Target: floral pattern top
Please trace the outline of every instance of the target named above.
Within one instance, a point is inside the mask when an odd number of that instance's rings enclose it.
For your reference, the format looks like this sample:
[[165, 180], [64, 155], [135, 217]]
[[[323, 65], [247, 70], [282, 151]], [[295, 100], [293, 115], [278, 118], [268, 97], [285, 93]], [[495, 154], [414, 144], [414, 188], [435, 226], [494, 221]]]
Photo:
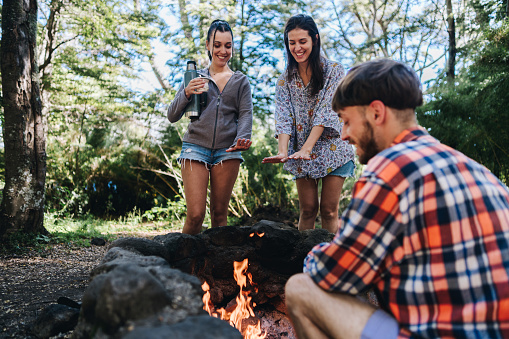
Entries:
[[305, 87], [297, 69], [293, 70], [294, 75], [291, 82], [287, 81], [286, 71], [279, 77], [276, 88], [275, 114], [276, 118], [276, 137], [280, 134], [290, 134], [288, 156], [301, 149], [314, 126], [323, 126], [324, 130], [321, 136], [314, 146], [310, 155], [312, 160], [290, 159], [284, 164], [284, 168], [298, 178], [306, 177], [315, 179], [324, 177], [339, 167], [354, 159], [354, 148], [340, 138], [343, 122], [332, 109], [331, 104], [332, 98], [339, 82], [345, 73], [343, 66], [340, 64], [321, 57], [321, 61], [324, 72], [324, 87], [314, 96], [310, 95], [310, 83]]

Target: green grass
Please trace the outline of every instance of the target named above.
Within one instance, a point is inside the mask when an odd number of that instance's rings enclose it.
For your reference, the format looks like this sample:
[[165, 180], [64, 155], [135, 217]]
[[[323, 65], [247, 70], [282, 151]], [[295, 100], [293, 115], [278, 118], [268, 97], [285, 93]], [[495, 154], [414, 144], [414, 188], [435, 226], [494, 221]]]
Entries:
[[105, 220], [87, 216], [78, 219], [58, 216], [52, 213], [46, 213], [45, 216], [44, 226], [49, 233], [48, 235], [36, 234], [29, 234], [21, 232], [12, 234], [0, 243], [0, 256], [13, 255], [20, 255], [31, 252], [43, 253], [53, 245], [58, 244], [63, 244], [71, 248], [86, 247], [91, 247], [90, 241], [94, 238], [102, 238], [108, 241], [112, 241], [120, 237], [135, 236], [149, 236], [164, 233], [180, 231], [181, 223], [171, 223], [166, 221], [143, 222], [140, 214], [135, 212], [116, 220]]

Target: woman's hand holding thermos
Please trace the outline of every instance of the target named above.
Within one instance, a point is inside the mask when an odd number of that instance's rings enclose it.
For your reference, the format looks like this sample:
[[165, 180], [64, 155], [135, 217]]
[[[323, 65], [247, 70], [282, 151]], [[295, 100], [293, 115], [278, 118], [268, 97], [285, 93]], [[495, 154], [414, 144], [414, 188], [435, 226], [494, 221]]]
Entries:
[[199, 94], [208, 90], [204, 87], [209, 84], [208, 83], [209, 80], [205, 78], [197, 77], [191, 80], [190, 80], [188, 84], [185, 88], [185, 94], [188, 99], [190, 99], [191, 95], [194, 94]]

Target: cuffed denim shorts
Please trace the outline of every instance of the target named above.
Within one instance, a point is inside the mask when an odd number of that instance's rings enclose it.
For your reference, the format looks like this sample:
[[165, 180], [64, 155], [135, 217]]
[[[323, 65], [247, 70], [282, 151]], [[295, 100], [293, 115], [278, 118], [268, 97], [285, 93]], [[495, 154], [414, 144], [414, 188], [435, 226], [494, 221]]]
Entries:
[[[345, 177], [352, 177], [354, 176], [355, 166], [354, 162], [351, 160], [337, 168], [333, 171], [327, 174], [328, 175], [338, 176]], [[294, 175], [293, 180], [300, 179], [295, 176]], [[301, 178], [305, 178], [307, 177], [303, 177]]]
[[369, 319], [363, 330], [361, 335], [361, 339], [395, 339], [398, 337], [399, 329], [399, 325], [395, 319], [387, 313], [380, 309], [377, 309], [372, 315]]
[[355, 166], [354, 161], [350, 160], [327, 175], [331, 175], [345, 177], [352, 177], [354, 176]]
[[209, 168], [220, 163], [225, 160], [238, 159], [241, 163], [244, 161], [241, 155], [241, 151], [227, 152], [225, 151], [229, 148], [215, 149], [211, 149], [187, 142], [183, 142], [182, 149], [181, 153], [177, 160], [179, 164], [182, 164], [182, 161], [187, 160], [192, 160], [201, 162], [205, 164], [207, 168]]

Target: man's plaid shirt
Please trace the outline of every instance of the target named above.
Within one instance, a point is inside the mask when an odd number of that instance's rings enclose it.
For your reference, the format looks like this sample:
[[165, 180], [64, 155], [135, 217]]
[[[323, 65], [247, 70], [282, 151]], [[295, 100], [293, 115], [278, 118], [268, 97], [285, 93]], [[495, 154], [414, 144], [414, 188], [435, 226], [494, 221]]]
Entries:
[[340, 230], [331, 243], [318, 245], [308, 254], [303, 269], [325, 290], [357, 294], [373, 286], [377, 292], [381, 307], [394, 316], [400, 325], [400, 337], [509, 338], [509, 189], [485, 168], [459, 152], [440, 143], [419, 126], [402, 132], [389, 147], [370, 160], [363, 174], [355, 186], [351, 203], [342, 216]]

